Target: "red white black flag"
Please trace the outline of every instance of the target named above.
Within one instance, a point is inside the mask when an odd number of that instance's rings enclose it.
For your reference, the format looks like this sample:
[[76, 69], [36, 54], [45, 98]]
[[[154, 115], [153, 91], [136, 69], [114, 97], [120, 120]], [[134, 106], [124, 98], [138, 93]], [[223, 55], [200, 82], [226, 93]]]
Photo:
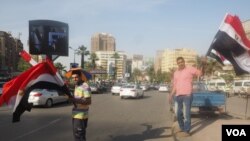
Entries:
[[236, 75], [241, 75], [246, 73], [250, 73], [250, 41], [247, 37], [246, 35], [239, 17], [230, 15], [231, 14], [227, 14], [220, 27], [207, 53], [207, 56], [214, 58], [220, 62], [223, 63], [224, 59], [228, 60], [233, 66], [235, 71]]
[[47, 61], [45, 62], [39, 63], [8, 82], [5, 83], [3, 87], [3, 92], [1, 97], [0, 98], [0, 106], [4, 103], [5, 103], [12, 108], [13, 108], [13, 122], [17, 122], [20, 121], [20, 117], [25, 110], [30, 111], [32, 106], [32, 104], [28, 103], [29, 92], [36, 88], [52, 89], [56, 89], [62, 91], [70, 97], [71, 97], [70, 91], [69, 91], [67, 87], [64, 83], [61, 77], [57, 72], [56, 68], [54, 66], [51, 61]]

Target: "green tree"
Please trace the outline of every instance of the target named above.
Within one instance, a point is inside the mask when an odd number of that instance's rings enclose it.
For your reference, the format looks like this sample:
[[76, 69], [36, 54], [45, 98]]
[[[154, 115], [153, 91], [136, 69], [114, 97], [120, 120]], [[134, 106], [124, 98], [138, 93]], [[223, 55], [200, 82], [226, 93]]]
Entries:
[[[97, 65], [96, 67], [96, 61], [99, 60], [99, 59], [95, 53], [91, 53], [90, 56], [89, 61], [90, 59], [90, 69], [92, 70], [96, 69]], [[93, 76], [93, 80], [95, 81], [95, 73]]]
[[114, 75], [114, 79], [116, 79], [117, 71], [117, 59], [121, 58], [120, 57], [120, 55], [116, 52], [110, 57], [112, 58], [116, 59], [115, 60]]
[[89, 61], [90, 59], [90, 68], [92, 69], [96, 69], [97, 65], [96, 67], [96, 61], [100, 60], [99, 59], [96, 54], [97, 53], [91, 53], [90, 56]]
[[136, 67], [133, 71], [132, 76], [134, 80], [134, 81], [138, 82], [138, 78], [142, 76], [142, 72], [137, 68]]
[[217, 61], [213, 59], [208, 59], [208, 60], [205, 70], [205, 75], [210, 76], [214, 76], [214, 72], [219, 71], [220, 73], [223, 69], [221, 68], [223, 67], [222, 64], [221, 64]]
[[61, 74], [62, 76], [62, 72], [66, 72], [66, 69], [65, 71], [66, 66], [63, 66], [63, 64], [59, 62], [55, 62], [57, 63], [54, 63], [54, 65], [57, 69], [60, 75]]
[[85, 69], [84, 68], [84, 63], [85, 59], [84, 61], [85, 56], [89, 55], [90, 53], [84, 45], [82, 45], [78, 47], [78, 50], [76, 50], [76, 54], [81, 55], [81, 68]]
[[150, 65], [146, 70], [146, 74], [148, 75], [150, 80], [148, 81], [152, 83], [155, 78], [154, 66], [152, 65]]
[[20, 58], [18, 62], [18, 71], [23, 72], [29, 69], [31, 66], [29, 63]]

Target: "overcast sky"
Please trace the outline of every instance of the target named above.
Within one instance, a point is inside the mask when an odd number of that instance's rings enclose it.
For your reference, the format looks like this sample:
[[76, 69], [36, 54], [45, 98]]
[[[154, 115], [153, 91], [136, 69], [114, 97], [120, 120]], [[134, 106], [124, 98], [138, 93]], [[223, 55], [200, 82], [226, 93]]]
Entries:
[[[188, 48], [195, 49], [200, 55], [204, 55], [208, 49], [226, 13], [239, 16], [242, 22], [250, 19], [250, 0], [1, 0], [0, 17], [0, 31], [10, 31], [14, 37], [18, 37], [18, 33], [22, 34], [20, 38], [24, 45], [24, 49], [28, 51], [27, 41], [28, 39], [28, 21], [42, 19], [54, 20], [64, 22], [69, 24], [69, 45], [76, 49], [79, 45], [85, 45], [90, 51], [91, 37], [94, 33], [101, 32], [111, 33], [116, 39], [116, 47], [118, 51], [124, 51], [130, 54], [142, 54], [148, 57], [154, 57], [156, 51], [168, 48], [174, 49], [177, 48]], [[69, 62], [73, 62], [73, 51], [69, 49], [69, 57], [61, 57], [56, 61], [64, 60], [65, 65], [69, 67]], [[77, 62], [80, 62], [80, 58], [77, 56]]]

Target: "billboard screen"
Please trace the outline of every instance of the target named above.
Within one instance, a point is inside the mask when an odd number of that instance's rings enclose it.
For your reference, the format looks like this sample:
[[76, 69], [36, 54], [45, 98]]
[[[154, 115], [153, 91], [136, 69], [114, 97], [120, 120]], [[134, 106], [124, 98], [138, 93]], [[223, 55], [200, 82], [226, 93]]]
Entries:
[[29, 21], [29, 53], [35, 55], [45, 54], [46, 55], [53, 55], [68, 56], [68, 38], [69, 29], [68, 24], [61, 22], [57, 21], [45, 20], [33, 20]]

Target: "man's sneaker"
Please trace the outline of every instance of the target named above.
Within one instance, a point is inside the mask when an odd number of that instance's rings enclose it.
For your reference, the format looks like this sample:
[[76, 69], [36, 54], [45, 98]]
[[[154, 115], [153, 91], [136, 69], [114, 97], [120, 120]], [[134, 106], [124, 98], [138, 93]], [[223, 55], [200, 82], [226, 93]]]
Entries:
[[180, 137], [187, 137], [191, 136], [190, 133], [184, 132], [181, 132], [177, 133], [177, 136]]

